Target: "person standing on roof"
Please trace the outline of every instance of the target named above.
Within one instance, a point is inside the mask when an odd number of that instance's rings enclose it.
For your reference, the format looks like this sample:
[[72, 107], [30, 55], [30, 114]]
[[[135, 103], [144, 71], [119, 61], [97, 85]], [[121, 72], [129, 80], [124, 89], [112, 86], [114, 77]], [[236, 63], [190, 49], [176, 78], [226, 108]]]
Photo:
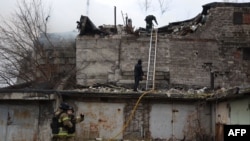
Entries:
[[150, 32], [152, 30], [153, 26], [153, 20], [158, 26], [158, 23], [155, 16], [153, 15], [148, 15], [148, 17], [147, 15], [145, 19], [146, 23], [146, 28], [147, 32]]
[[142, 61], [143, 60], [139, 59], [137, 64], [135, 65], [134, 70], [134, 78], [135, 82], [133, 91], [137, 91], [139, 85], [139, 81], [142, 81], [144, 73], [142, 69]]

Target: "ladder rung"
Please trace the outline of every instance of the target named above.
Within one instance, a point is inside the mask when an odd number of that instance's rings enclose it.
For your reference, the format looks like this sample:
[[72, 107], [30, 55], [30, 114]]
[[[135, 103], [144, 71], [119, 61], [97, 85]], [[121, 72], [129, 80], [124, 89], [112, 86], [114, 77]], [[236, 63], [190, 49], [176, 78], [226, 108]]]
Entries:
[[158, 39], [157, 41], [157, 31], [158, 33], [157, 29], [153, 29], [155, 30], [152, 30], [150, 40], [150, 48], [149, 52], [148, 65], [147, 76], [146, 87], [147, 91], [149, 89], [153, 89], [154, 85], [154, 81], [153, 78], [154, 80], [155, 65], [156, 61], [155, 63], [156, 52], [157, 54], [156, 50], [157, 44]]

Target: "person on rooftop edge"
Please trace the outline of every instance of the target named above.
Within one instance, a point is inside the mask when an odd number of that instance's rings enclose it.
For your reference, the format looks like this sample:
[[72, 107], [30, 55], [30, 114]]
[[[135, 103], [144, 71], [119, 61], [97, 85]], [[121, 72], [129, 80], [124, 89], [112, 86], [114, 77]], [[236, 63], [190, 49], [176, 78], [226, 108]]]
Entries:
[[135, 82], [133, 91], [137, 91], [139, 85], [139, 81], [143, 81], [142, 80], [144, 73], [142, 69], [142, 61], [140, 58], [134, 68], [134, 78]]
[[146, 31], [149, 32], [152, 30], [153, 26], [153, 20], [158, 26], [158, 23], [155, 16], [153, 15], [149, 15], [145, 17], [146, 25]]

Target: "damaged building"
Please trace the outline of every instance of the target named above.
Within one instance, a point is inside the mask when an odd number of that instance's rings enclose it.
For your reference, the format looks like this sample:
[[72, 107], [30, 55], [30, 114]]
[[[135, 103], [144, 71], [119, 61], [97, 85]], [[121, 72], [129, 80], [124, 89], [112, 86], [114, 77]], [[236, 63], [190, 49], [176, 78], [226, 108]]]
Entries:
[[[164, 86], [159, 86], [158, 88], [181, 86], [184, 87], [199, 87], [197, 88], [208, 87], [215, 88], [239, 86], [246, 86], [250, 84], [249, 65], [249, 17], [248, 8], [250, 3], [231, 4], [233, 3], [212, 3], [203, 6], [203, 11], [196, 17], [190, 20], [180, 22], [172, 23], [166, 26], [158, 28], [158, 38], [156, 64], [156, 83]], [[147, 70], [149, 43], [150, 36], [135, 36], [134, 34], [118, 35], [109, 35], [111, 36], [78, 36], [76, 40], [76, 46], [77, 52], [76, 59], [78, 63], [84, 60], [84, 64], [76, 63], [78, 69], [83, 70], [78, 72], [77, 79], [77, 84], [88, 85], [99, 83], [113, 82], [119, 84], [133, 83], [133, 67], [139, 58], [143, 60], [143, 69]], [[80, 69], [85, 67], [88, 65], [86, 69]], [[136, 31], [136, 33], [141, 31]], [[103, 34], [94, 34], [101, 35]]]
[[[76, 81], [77, 89], [59, 90], [17, 88], [13, 87], [0, 89], [0, 110], [4, 112], [0, 117], [0, 136], [9, 141], [22, 140], [32, 141], [39, 140], [48, 140], [51, 136], [49, 124], [54, 110], [62, 100], [74, 106], [77, 114], [84, 112], [85, 120], [77, 125], [76, 140], [140, 140], [175, 141], [179, 140], [186, 141], [223, 141], [223, 125], [250, 124], [250, 74], [249, 70], [250, 66], [250, 3], [215, 3], [204, 4], [202, 12], [192, 19], [174, 23], [158, 28], [157, 51], [155, 73], [155, 91], [132, 92], [134, 80], [133, 68], [138, 59], [143, 59], [143, 68], [146, 74], [148, 65], [150, 37], [143, 28], [134, 31], [129, 24], [124, 26], [117, 25], [96, 27], [89, 17], [83, 15], [77, 23], [79, 34], [75, 40], [75, 49]], [[140, 89], [145, 89], [146, 79], [140, 83]]]

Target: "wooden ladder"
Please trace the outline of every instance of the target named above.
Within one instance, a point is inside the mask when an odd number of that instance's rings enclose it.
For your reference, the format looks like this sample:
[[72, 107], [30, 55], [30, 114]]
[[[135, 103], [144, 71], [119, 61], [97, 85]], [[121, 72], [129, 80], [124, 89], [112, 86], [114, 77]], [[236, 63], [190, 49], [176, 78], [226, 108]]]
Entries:
[[146, 90], [154, 90], [155, 88], [155, 71], [156, 61], [157, 45], [157, 32], [158, 32], [157, 28], [151, 30], [150, 44], [149, 51], [148, 62], [147, 75], [146, 86]]

